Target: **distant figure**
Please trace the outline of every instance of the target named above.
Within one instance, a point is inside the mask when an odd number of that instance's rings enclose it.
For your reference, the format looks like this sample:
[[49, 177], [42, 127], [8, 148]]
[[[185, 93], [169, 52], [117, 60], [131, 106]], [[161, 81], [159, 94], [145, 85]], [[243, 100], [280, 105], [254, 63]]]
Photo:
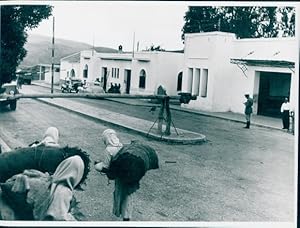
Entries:
[[87, 88], [87, 81], [85, 79], [82, 84], [83, 89], [84, 88]]
[[23, 80], [19, 75], [17, 78], [17, 87], [18, 89], [22, 89]]
[[116, 87], [116, 93], [122, 93], [120, 92], [121, 86], [120, 82]]
[[113, 93], [114, 91], [114, 87], [112, 83], [110, 83], [110, 88], [108, 89], [108, 93]]
[[284, 101], [284, 103], [282, 103], [281, 108], [282, 117], [283, 127], [282, 129], [286, 129], [289, 130], [289, 115], [291, 108], [291, 106], [287, 97], [286, 97]]
[[148, 111], [151, 112], [153, 115], [156, 110], [156, 106], [152, 106], [150, 110]]
[[246, 94], [245, 92], [245, 96], [247, 100], [248, 101], [244, 102], [245, 108], [245, 112], [244, 110], [246, 121], [246, 125], [247, 126], [243, 127], [249, 129], [250, 127], [250, 120], [252, 112], [253, 99], [251, 98], [250, 97], [248, 91]]

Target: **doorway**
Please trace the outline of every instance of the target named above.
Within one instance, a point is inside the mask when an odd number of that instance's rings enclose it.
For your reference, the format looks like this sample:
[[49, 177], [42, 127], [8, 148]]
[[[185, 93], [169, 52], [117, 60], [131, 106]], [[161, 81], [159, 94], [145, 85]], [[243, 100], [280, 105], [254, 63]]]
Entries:
[[131, 70], [125, 69], [125, 73], [124, 82], [126, 87], [125, 92], [126, 94], [130, 94], [130, 90], [131, 76]]
[[260, 72], [259, 86], [258, 105], [258, 109], [257, 114], [262, 115], [274, 117], [281, 117], [280, 107], [283, 102], [285, 97], [289, 97], [290, 93], [291, 79], [291, 73], [265, 72]]
[[107, 83], [107, 67], [102, 67], [102, 71], [103, 79], [102, 77], [103, 81], [103, 89], [106, 93]]

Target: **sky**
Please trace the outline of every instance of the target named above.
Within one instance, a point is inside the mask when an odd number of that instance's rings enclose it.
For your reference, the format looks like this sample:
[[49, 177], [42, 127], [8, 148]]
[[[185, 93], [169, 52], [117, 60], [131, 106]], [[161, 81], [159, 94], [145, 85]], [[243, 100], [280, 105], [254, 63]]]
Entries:
[[[184, 17], [185, 13], [188, 9], [187, 2], [150, 2], [144, 1], [140, 2], [136, 1], [130, 2], [108, 2], [102, 1], [80, 2], [72, 1], [74, 2], [47, 2], [54, 6], [53, 15], [55, 18], [55, 38], [62, 38], [87, 43], [96, 46], [101, 46], [115, 48], [122, 44], [124, 51], [131, 51], [134, 45], [136, 51], [138, 45], [140, 50], [144, 49], [153, 45], [158, 45], [167, 50], [174, 50], [183, 49], [183, 44], [181, 38], [181, 30], [184, 24]], [[52, 16], [47, 20], [43, 20], [40, 24], [38, 28], [29, 31], [29, 34], [36, 34], [52, 36], [53, 17]], [[135, 42], [133, 46], [133, 39]]]
[[[53, 15], [40, 23], [39, 27], [30, 31], [29, 34], [38, 34], [52, 37], [53, 17], [55, 17], [55, 38], [60, 38], [82, 42], [97, 46], [109, 47], [117, 49], [121, 44], [124, 51], [132, 51], [134, 46], [137, 51], [137, 46], [142, 50], [149, 48], [152, 44], [156, 46], [160, 45], [163, 49], [170, 50], [178, 50], [183, 49], [184, 45], [181, 39], [182, 29], [184, 22], [184, 16], [188, 9], [188, 5], [248, 5], [259, 4], [275, 6], [281, 3], [267, 2], [265, 3], [248, 1], [238, 2], [223, 1], [219, 2], [213, 1], [120, 1], [35, 1], [31, 2], [27, 1], [16, 1], [25, 4], [49, 4], [54, 6]], [[12, 0], [7, 2], [14, 4]]]

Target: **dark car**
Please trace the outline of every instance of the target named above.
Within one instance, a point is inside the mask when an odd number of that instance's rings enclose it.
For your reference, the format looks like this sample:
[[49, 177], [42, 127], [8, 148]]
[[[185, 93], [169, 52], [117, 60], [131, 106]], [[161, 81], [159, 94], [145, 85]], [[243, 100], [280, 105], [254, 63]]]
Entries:
[[7, 83], [2, 85], [0, 89], [0, 104], [1, 106], [5, 106], [9, 105], [11, 110], [16, 110], [17, 104], [17, 100], [15, 99], [10, 100], [9, 97], [10, 96], [16, 94], [20, 93], [19, 92], [17, 88], [17, 86], [15, 82], [10, 82], [12, 83]]
[[61, 86], [61, 90], [64, 94], [64, 92], [68, 92], [69, 93], [74, 92], [78, 93], [79, 91], [79, 87], [82, 87], [83, 85], [83, 83], [81, 79], [72, 78], [70, 79], [66, 79], [64, 83]]

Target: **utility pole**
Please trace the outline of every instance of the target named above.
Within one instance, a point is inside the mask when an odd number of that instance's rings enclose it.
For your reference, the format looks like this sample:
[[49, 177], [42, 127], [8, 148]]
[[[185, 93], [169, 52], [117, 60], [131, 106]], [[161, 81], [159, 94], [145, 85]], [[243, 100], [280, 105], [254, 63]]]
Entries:
[[221, 18], [219, 18], [218, 23], [218, 31], [220, 31], [221, 25]]
[[133, 47], [132, 58], [134, 58], [134, 54], [135, 44], [135, 33], [134, 31], [133, 38]]
[[93, 33], [93, 39], [92, 52], [92, 56], [94, 56], [94, 51], [95, 47], [94, 42], [95, 38], [94, 37], [95, 35]]
[[51, 73], [52, 71], [51, 78], [51, 93], [53, 93], [54, 79], [54, 33], [55, 29], [54, 31], [55, 25], [55, 18], [53, 15], [53, 29], [52, 44], [52, 58]]

